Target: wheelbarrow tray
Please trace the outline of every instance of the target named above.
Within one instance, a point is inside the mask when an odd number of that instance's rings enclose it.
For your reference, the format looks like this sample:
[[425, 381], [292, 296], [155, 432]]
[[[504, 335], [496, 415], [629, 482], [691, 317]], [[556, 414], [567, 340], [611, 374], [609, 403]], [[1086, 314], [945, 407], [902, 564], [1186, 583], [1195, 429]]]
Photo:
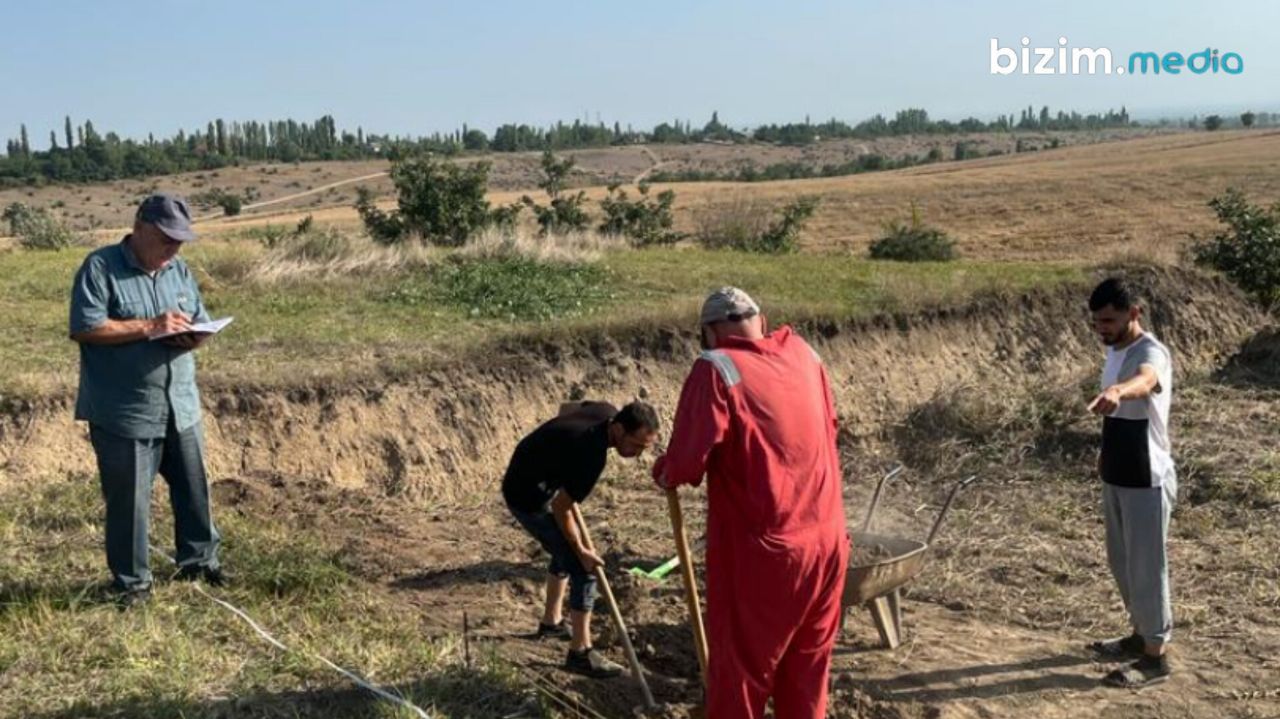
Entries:
[[847, 607], [860, 605], [868, 601], [887, 594], [906, 583], [920, 572], [924, 565], [927, 543], [915, 540], [864, 532], [858, 532], [851, 535], [854, 546], [878, 545], [884, 547], [891, 556], [868, 563], [848, 566], [842, 604]]

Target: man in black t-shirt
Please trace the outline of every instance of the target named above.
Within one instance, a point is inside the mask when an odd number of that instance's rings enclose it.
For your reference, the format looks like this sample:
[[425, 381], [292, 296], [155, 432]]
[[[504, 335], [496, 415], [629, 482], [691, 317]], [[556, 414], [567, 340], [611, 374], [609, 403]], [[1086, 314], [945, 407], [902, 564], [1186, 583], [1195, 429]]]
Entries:
[[[563, 406], [559, 416], [541, 425], [517, 445], [503, 480], [502, 493], [512, 515], [551, 555], [546, 586], [546, 604], [537, 636], [557, 636], [571, 640], [565, 667], [597, 679], [621, 675], [623, 668], [592, 649], [589, 624], [595, 596], [594, 570], [604, 562], [587, 548], [572, 517], [572, 507], [588, 498], [605, 466], [608, 450], [613, 447], [621, 457], [636, 458], [654, 443], [659, 425], [655, 410], [643, 402], [632, 402], [619, 411], [604, 402], [582, 402]], [[566, 626], [562, 616], [562, 602], [568, 588], [571, 624]]]

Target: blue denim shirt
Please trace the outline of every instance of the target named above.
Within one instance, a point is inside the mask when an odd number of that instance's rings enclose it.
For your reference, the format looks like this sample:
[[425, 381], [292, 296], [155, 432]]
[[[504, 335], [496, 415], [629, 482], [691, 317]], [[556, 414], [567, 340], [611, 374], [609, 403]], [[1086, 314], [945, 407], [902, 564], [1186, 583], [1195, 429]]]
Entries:
[[[171, 412], [179, 432], [197, 424], [200, 419], [200, 402], [195, 380], [194, 354], [158, 341], [141, 340], [117, 345], [80, 344], [80, 384], [74, 416], [117, 436], [137, 439], [164, 438]], [[91, 251], [78, 272], [72, 288], [69, 325], [71, 334], [89, 331], [111, 320], [148, 319], [174, 309], [186, 313], [196, 322], [209, 320], [195, 279], [185, 261], [175, 256], [165, 267], [152, 275], [144, 270], [127, 244], [123, 242]]]

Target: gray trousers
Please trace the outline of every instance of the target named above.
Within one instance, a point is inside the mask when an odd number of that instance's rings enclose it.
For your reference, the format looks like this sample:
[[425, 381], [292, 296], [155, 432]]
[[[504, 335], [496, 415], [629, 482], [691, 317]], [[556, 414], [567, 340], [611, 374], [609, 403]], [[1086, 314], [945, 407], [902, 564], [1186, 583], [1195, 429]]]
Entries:
[[1103, 503], [1108, 561], [1128, 613], [1133, 631], [1150, 644], [1163, 644], [1171, 640], [1173, 625], [1166, 544], [1170, 519], [1176, 499], [1177, 481], [1171, 478], [1160, 487], [1148, 488], [1132, 488], [1103, 483]]
[[175, 530], [176, 560], [179, 567], [196, 566], [214, 568], [218, 566], [217, 553], [220, 537], [212, 521], [208, 479], [205, 471], [203, 434], [199, 424], [179, 433], [171, 418], [166, 437], [153, 439], [132, 439], [112, 434], [96, 426], [90, 425], [90, 438], [96, 455], [106, 507], [106, 550], [108, 566], [117, 588], [126, 590], [147, 587], [152, 581], [148, 554], [151, 492], [157, 471], [168, 483]]

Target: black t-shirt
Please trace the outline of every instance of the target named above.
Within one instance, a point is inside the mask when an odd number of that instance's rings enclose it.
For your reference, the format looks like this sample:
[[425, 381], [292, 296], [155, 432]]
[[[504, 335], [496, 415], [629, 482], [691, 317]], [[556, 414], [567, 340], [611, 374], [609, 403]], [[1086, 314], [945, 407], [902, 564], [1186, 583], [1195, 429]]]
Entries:
[[581, 503], [590, 494], [606, 464], [608, 448], [608, 427], [617, 410], [610, 404], [599, 402], [583, 402], [580, 407], [546, 422], [522, 440], [515, 449], [503, 480], [502, 491], [508, 505], [520, 511], [535, 512], [545, 507], [557, 490], [562, 489], [576, 502]]

